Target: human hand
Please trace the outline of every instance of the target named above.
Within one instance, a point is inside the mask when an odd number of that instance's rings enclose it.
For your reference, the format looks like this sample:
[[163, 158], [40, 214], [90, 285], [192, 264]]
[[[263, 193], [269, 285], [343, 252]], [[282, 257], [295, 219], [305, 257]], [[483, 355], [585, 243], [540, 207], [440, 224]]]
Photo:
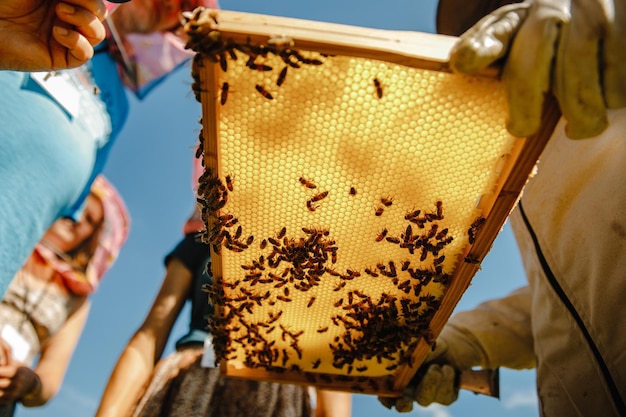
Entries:
[[501, 58], [506, 57], [502, 76], [508, 97], [509, 113], [507, 128], [512, 135], [524, 137], [535, 133], [539, 128], [545, 95], [551, 90], [559, 102], [562, 114], [567, 121], [566, 134], [575, 140], [599, 135], [608, 125], [606, 109], [626, 107], [626, 2], [610, 0], [526, 0], [521, 3], [504, 6], [487, 15], [461, 36], [450, 55], [450, 63], [453, 71], [472, 74], [492, 64]]
[[12, 352], [11, 347], [4, 339], [0, 338], [0, 366], [4, 366], [4, 365], [8, 364], [11, 359], [12, 355]]
[[42, 71], [77, 67], [88, 61], [93, 55], [93, 46], [104, 40], [106, 32], [102, 21], [106, 15], [106, 9], [102, 0], [3, 0], [0, 4], [0, 69], [7, 69], [23, 71]]
[[13, 403], [20, 400], [38, 388], [40, 383], [39, 377], [33, 370], [21, 363], [16, 361], [12, 361], [7, 364], [0, 366], [0, 404], [6, 404]]
[[435, 402], [448, 406], [457, 400], [459, 391], [459, 376], [462, 371], [470, 370], [481, 363], [482, 356], [479, 345], [464, 332], [451, 325], [447, 325], [438, 338], [434, 349], [429, 353], [415, 376], [405, 389], [400, 398], [379, 397], [379, 401], [386, 407], [390, 409], [395, 407], [398, 412], [410, 412], [413, 408], [413, 401], [422, 406], [426, 406]]

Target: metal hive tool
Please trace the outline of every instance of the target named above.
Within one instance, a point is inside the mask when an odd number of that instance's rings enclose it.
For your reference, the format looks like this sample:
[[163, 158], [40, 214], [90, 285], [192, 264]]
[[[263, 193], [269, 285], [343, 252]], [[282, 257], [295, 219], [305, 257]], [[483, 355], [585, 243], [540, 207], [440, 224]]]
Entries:
[[257, 379], [310, 384], [328, 388], [381, 395], [398, 395], [410, 380], [473, 277], [519, 195], [558, 118], [558, 111], [548, 109], [542, 131], [532, 138], [514, 138], [505, 131], [506, 102], [496, 71], [473, 77], [451, 74], [445, 62], [454, 38], [416, 33], [393, 32], [242, 13], [199, 9], [187, 18], [189, 45], [196, 53], [193, 66], [194, 90], [203, 106], [202, 140], [206, 170], [198, 190], [208, 231], [204, 237], [212, 246], [214, 287], [208, 292], [217, 312], [210, 325], [218, 360], [226, 375]]

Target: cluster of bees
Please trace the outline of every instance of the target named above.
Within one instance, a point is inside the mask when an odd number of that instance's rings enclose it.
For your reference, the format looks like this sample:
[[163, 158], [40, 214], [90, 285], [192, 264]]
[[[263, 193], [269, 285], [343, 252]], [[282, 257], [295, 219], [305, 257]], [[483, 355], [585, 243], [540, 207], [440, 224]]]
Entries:
[[[240, 59], [246, 59], [246, 67], [253, 71], [268, 72], [274, 71], [274, 67], [267, 65], [264, 61], [270, 54], [281, 58], [284, 65], [280, 70], [276, 79], [273, 83], [278, 87], [282, 86], [287, 77], [289, 69], [297, 69], [307, 65], [320, 66], [328, 55], [309, 52], [307, 57], [301, 52], [293, 48], [293, 41], [288, 38], [278, 38], [270, 39], [267, 44], [254, 45], [249, 43], [244, 44], [222, 39], [222, 34], [217, 28], [218, 24], [216, 12], [212, 12], [208, 15], [202, 15], [202, 9], [197, 9], [194, 13], [188, 14], [185, 29], [188, 36], [188, 41], [185, 47], [196, 51], [192, 66], [192, 76], [194, 80], [192, 88], [198, 101], [200, 101], [201, 87], [198, 70], [202, 65], [205, 58], [214, 63], [218, 63], [224, 74], [228, 71], [228, 60], [236, 61]], [[228, 99], [228, 95], [231, 87], [228, 82], [222, 82], [220, 89], [220, 105], [225, 105]], [[262, 97], [273, 101], [274, 97], [266, 85], [256, 84], [255, 89]], [[202, 21], [208, 17], [209, 21]]]
[[[265, 64], [265, 58], [270, 54], [280, 57], [284, 65], [280, 70], [273, 84], [278, 87], [282, 86], [286, 79], [290, 69], [297, 69], [307, 65], [321, 66], [329, 55], [320, 53], [310, 52], [304, 53], [293, 48], [293, 41], [289, 38], [270, 38], [266, 44], [253, 45], [249, 43], [244, 44], [222, 39], [222, 34], [218, 29], [218, 23], [216, 11], [208, 14], [209, 22], [206, 21], [206, 16], [202, 15], [202, 9], [197, 9], [194, 13], [187, 13], [185, 28], [188, 35], [188, 41], [185, 47], [197, 52], [193, 59], [192, 70], [193, 81], [192, 86], [197, 101], [201, 101], [201, 85], [199, 71], [203, 64], [204, 58], [208, 58], [211, 62], [219, 64], [222, 71], [226, 74], [229, 65], [228, 60], [236, 61], [241, 58], [246, 60], [246, 67], [254, 71], [265, 72], [273, 72], [275, 67]], [[231, 87], [228, 81], [223, 81], [220, 86], [219, 99], [221, 105], [226, 105]], [[274, 96], [267, 85], [256, 84], [255, 89], [263, 97], [269, 100], [273, 100]], [[379, 78], [373, 78], [373, 88], [376, 96], [381, 99], [384, 93], [383, 85]]]
[[[405, 215], [406, 228], [395, 237], [385, 228], [372, 240], [377, 244], [394, 244], [406, 251], [408, 260], [396, 263], [392, 261], [361, 269], [337, 269], [339, 249], [329, 230], [304, 227], [294, 233], [283, 227], [273, 235], [257, 239], [251, 235], [246, 236], [236, 216], [222, 213], [234, 188], [230, 175], [223, 181], [207, 168], [200, 180], [198, 192], [205, 223], [210, 225], [204, 236], [205, 241], [211, 244], [215, 253], [225, 250], [241, 252], [257, 244], [259, 256], [241, 265], [241, 277], [215, 277], [213, 287], [208, 289], [211, 302], [220, 307], [210, 320], [217, 360], [236, 358], [236, 352], [244, 350], [246, 367], [278, 372], [291, 371], [305, 372], [317, 369], [323, 360], [312, 356], [308, 369], [302, 368], [303, 351], [300, 340], [305, 331], [289, 329], [281, 323], [281, 317], [296, 293], [306, 293], [331, 278], [336, 282], [333, 289], [338, 294], [334, 303], [335, 313], [329, 313], [328, 322], [315, 331], [321, 334], [334, 327], [336, 335], [328, 344], [332, 357], [332, 366], [342, 371], [345, 377], [357, 377], [368, 369], [366, 362], [374, 358], [379, 364], [385, 361], [385, 369], [391, 372], [403, 363], [412, 366], [412, 353], [418, 341], [423, 338], [429, 343], [435, 343], [428, 326], [441, 300], [423, 290], [432, 282], [447, 286], [451, 276], [443, 271], [444, 248], [454, 240], [439, 223], [444, 218], [442, 201], [437, 201], [432, 211], [411, 211]], [[351, 280], [380, 278], [392, 283], [398, 291], [371, 295], [357, 289], [343, 290]], [[306, 201], [317, 204], [329, 195], [327, 190], [320, 192], [312, 181], [300, 176], [299, 183], [316, 194]], [[268, 312], [265, 319], [252, 322], [250, 318], [257, 307], [276, 307]], [[423, 262], [430, 255], [433, 267], [425, 268], [412, 264], [409, 254]], [[381, 197], [381, 207], [391, 207], [394, 199]], [[306, 307], [310, 308], [316, 303], [316, 295], [310, 295]], [[338, 378], [317, 373], [306, 378]], [[350, 195], [357, 194], [352, 186]]]

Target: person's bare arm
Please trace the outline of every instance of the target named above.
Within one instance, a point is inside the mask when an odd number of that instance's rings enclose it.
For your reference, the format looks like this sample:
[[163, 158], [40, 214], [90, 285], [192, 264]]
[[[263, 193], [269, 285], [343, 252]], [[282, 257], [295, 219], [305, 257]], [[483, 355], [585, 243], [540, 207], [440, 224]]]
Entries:
[[0, 367], [0, 389], [2, 391], [1, 402], [7, 402], [21, 401], [27, 407], [41, 406], [51, 399], [58, 392], [87, 319], [90, 306], [89, 301], [85, 298], [83, 302], [54, 335], [43, 346], [37, 366], [33, 369], [17, 361], [11, 360], [4, 366]]
[[122, 353], [110, 377], [104, 392], [97, 412], [96, 417], [103, 417], [107, 416], [116, 417], [127, 414], [129, 410], [136, 400], [141, 389], [148, 380], [155, 365], [161, 356], [172, 328], [187, 298], [192, 282], [192, 274], [178, 259], [174, 258], [168, 264], [166, 275], [159, 292], [145, 320], [141, 326], [135, 333]]
[[102, 0], [4, 0], [0, 4], [0, 69], [24, 71], [43, 71], [77, 67], [88, 61], [94, 55], [93, 47], [105, 38], [105, 29], [102, 22], [107, 12]]
[[323, 390], [317, 389], [317, 396], [315, 413], [316, 417], [351, 417], [352, 394], [345, 392]]

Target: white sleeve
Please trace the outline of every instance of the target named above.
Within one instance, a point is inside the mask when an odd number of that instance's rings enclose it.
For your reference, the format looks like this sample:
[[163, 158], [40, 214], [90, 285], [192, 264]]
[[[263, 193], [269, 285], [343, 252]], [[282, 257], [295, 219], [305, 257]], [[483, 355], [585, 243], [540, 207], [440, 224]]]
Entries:
[[531, 294], [529, 286], [525, 286], [502, 298], [488, 301], [481, 304], [472, 310], [457, 313], [449, 321], [443, 332], [450, 336], [466, 338], [480, 353], [481, 359], [479, 365], [485, 368], [494, 368], [500, 366], [515, 369], [527, 369], [536, 367], [531, 324]]

